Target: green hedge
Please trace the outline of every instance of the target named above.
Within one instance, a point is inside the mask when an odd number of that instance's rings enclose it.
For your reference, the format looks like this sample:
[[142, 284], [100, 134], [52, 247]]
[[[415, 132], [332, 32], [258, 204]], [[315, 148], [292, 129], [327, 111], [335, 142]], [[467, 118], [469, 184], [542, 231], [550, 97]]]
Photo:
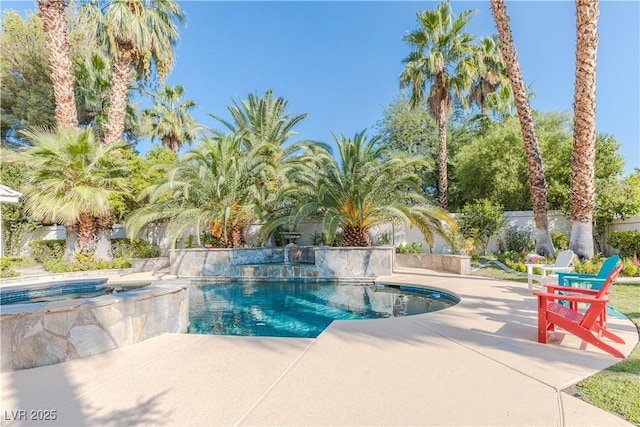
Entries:
[[396, 253], [401, 253], [399, 254], [408, 253], [413, 253], [417, 254], [422, 253], [422, 248], [420, 243], [414, 242], [408, 245], [400, 244], [400, 245], [396, 247]]
[[65, 240], [33, 240], [28, 243], [32, 253], [32, 258], [39, 263], [44, 263], [50, 260], [59, 259], [63, 258], [65, 247]]
[[640, 231], [620, 231], [612, 232], [606, 241], [609, 245], [618, 250], [622, 258], [631, 258], [636, 252], [640, 257]]
[[43, 264], [44, 270], [56, 273], [67, 272], [87, 271], [109, 269], [122, 269], [131, 267], [131, 260], [128, 258], [115, 258], [111, 261], [96, 261], [79, 255], [79, 260], [71, 262], [60, 259], [50, 259]]
[[[161, 248], [142, 239], [114, 238], [111, 241], [113, 254], [114, 258], [151, 258], [161, 256]], [[35, 261], [40, 263], [44, 263], [51, 260], [62, 259], [64, 255], [65, 245], [65, 240], [33, 240], [28, 243], [32, 252], [32, 256]]]
[[161, 254], [161, 250], [159, 246], [150, 243], [142, 239], [114, 238], [111, 240], [114, 259], [115, 258], [150, 258], [159, 257]]

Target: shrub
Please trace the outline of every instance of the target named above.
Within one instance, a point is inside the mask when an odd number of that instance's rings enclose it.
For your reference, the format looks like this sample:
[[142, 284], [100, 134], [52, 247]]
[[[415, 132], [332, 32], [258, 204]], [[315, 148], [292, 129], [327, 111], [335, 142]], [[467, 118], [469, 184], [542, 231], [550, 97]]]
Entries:
[[505, 239], [505, 250], [510, 251], [525, 253], [532, 251], [535, 247], [535, 242], [532, 233], [530, 229], [519, 229], [515, 227], [510, 227], [506, 230]]
[[614, 248], [619, 251], [621, 258], [632, 258], [634, 253], [640, 253], [640, 230], [635, 231], [620, 231], [612, 232], [608, 238], [607, 243]]
[[559, 231], [553, 231], [550, 233], [551, 237], [554, 247], [557, 251], [562, 251], [568, 249], [569, 245], [569, 239], [563, 232]]
[[525, 258], [525, 254], [521, 252], [508, 251], [497, 255], [497, 259], [508, 267], [519, 272], [526, 272]]
[[114, 238], [111, 240], [114, 259], [115, 258], [152, 258], [160, 256], [162, 250], [157, 245], [149, 243], [149, 242], [143, 239]]
[[472, 238], [478, 242], [477, 248], [485, 252], [489, 239], [499, 234], [500, 230], [504, 227], [505, 221], [502, 211], [502, 206], [485, 199], [464, 206], [458, 219], [461, 226], [460, 230], [465, 238]]
[[215, 236], [210, 232], [203, 232], [200, 237], [200, 241], [203, 246], [209, 246], [213, 247], [218, 248], [224, 247], [221, 238]]
[[418, 242], [414, 242], [408, 245], [401, 244], [397, 247], [396, 248], [396, 253], [422, 253], [422, 249], [421, 244], [417, 243]]
[[29, 246], [31, 249], [33, 259], [37, 262], [43, 263], [49, 260], [58, 259], [62, 259], [64, 255], [65, 245], [65, 240], [33, 240], [29, 242]]
[[632, 259], [627, 258], [622, 260], [622, 267], [623, 265], [622, 274], [625, 276], [634, 277], [632, 276], [640, 275], [640, 270], [634, 263]]
[[586, 260], [582, 262], [575, 262], [574, 267], [574, 272], [579, 273], [592, 274], [596, 274], [599, 270], [599, 266], [593, 261], [595, 260]]
[[43, 264], [45, 270], [56, 273], [111, 269], [119, 269], [131, 267], [131, 260], [127, 258], [115, 258], [110, 261], [105, 261], [101, 260], [97, 261], [92, 259], [92, 256], [88, 256], [78, 255], [77, 261], [70, 262], [62, 259], [50, 259]]
[[12, 268], [24, 264], [23, 260], [19, 258], [7, 257], [0, 257], [0, 278], [16, 277], [20, 275], [17, 271]]

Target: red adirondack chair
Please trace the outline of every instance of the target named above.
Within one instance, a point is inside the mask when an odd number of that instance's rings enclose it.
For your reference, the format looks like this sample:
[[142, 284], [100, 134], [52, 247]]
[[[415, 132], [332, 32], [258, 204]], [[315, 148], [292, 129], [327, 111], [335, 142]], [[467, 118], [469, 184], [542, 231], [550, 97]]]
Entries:
[[[622, 266], [617, 266], [609, 275], [600, 289], [596, 290], [577, 288], [568, 288], [564, 286], [546, 285], [547, 292], [536, 291], [532, 293], [538, 297], [538, 342], [547, 343], [547, 331], [554, 331], [554, 327], [557, 326], [616, 357], [625, 358], [622, 353], [600, 339], [604, 337], [615, 342], [624, 344], [624, 340], [614, 334], [606, 328], [606, 305], [609, 300], [608, 296], [609, 288], [622, 269]], [[583, 314], [578, 311], [578, 303], [589, 304]], [[568, 307], [557, 302], [559, 300], [570, 302]]]

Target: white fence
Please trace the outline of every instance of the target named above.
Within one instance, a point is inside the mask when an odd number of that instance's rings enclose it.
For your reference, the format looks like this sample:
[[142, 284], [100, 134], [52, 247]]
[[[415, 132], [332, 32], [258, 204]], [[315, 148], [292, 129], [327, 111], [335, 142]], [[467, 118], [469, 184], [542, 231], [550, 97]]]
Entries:
[[[391, 244], [395, 246], [402, 244], [421, 243], [423, 252], [431, 252], [422, 235], [417, 228], [404, 225], [388, 225], [378, 227], [371, 231], [371, 236], [374, 244]], [[166, 224], [155, 224], [147, 226], [142, 232], [140, 236], [162, 247], [166, 255], [171, 245], [166, 236]], [[535, 230], [532, 211], [513, 211], [504, 213], [507, 227]], [[61, 226], [48, 226], [37, 229], [28, 236], [23, 246], [23, 252], [28, 252], [27, 241], [35, 239], [65, 239], [65, 228]], [[296, 243], [301, 246], [313, 245], [314, 235], [320, 235], [323, 229], [320, 222], [302, 222], [297, 230], [302, 235]], [[616, 220], [607, 226], [605, 240], [613, 231], [625, 231], [640, 230], [640, 215], [623, 220]], [[571, 220], [559, 211], [550, 211], [549, 216], [550, 231], [561, 231], [570, 237]], [[249, 228], [247, 235], [247, 245], [254, 247], [259, 245], [257, 236], [260, 226], [256, 225]], [[442, 239], [437, 236], [432, 253], [450, 253], [450, 246]], [[112, 234], [113, 238], [127, 237], [126, 228], [121, 224], [116, 224]], [[178, 244], [177, 248], [184, 248], [186, 237], [190, 235], [196, 236], [195, 230], [188, 231]], [[497, 250], [496, 238], [490, 240], [487, 250], [491, 252]], [[607, 255], [617, 252], [606, 244], [602, 249]]]

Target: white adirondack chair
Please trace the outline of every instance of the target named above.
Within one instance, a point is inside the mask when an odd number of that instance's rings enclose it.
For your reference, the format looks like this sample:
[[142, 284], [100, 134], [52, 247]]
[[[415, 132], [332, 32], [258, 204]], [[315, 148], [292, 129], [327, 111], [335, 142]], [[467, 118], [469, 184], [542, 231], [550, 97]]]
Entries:
[[[533, 281], [539, 282], [541, 288], [549, 274], [552, 274], [558, 272], [569, 272], [573, 270], [572, 263], [575, 256], [574, 252], [571, 250], [565, 250], [558, 254], [555, 264], [527, 264], [528, 286], [529, 291], [532, 291]], [[533, 269], [536, 268], [541, 268], [541, 274], [534, 274]]]

